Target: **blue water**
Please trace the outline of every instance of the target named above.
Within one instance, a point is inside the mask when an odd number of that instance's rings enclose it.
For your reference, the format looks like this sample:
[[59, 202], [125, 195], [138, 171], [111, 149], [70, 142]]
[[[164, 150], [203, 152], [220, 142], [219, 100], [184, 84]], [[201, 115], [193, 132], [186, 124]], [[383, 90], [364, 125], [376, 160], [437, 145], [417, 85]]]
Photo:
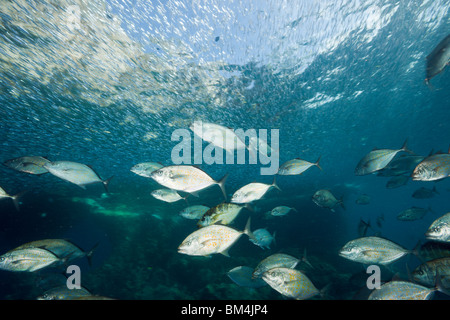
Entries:
[[[324, 299], [353, 299], [366, 282], [347, 280], [364, 276], [364, 266], [339, 257], [336, 252], [348, 241], [357, 237], [360, 218], [373, 224], [368, 234], [377, 233], [412, 250], [433, 220], [448, 212], [449, 179], [436, 182], [409, 181], [406, 185], [392, 190], [385, 187], [388, 178], [374, 175], [355, 176], [354, 170], [360, 159], [374, 148], [399, 148], [407, 138], [409, 148], [419, 155], [450, 148], [450, 77], [447, 69], [425, 85], [425, 58], [450, 31], [449, 1], [433, 1], [422, 3], [379, 1], [356, 3], [352, 1], [295, 2], [263, 1], [147, 1], [112, 1], [92, 3], [81, 1], [70, 16], [67, 9], [72, 4], [64, 1], [53, 7], [44, 1], [11, 1], [0, 12], [0, 161], [28, 155], [40, 155], [52, 160], [69, 160], [91, 165], [104, 180], [112, 176], [108, 196], [101, 185], [89, 185], [86, 190], [49, 174], [35, 176], [0, 166], [0, 186], [11, 195], [26, 190], [18, 213], [9, 199], [0, 201], [0, 252], [6, 252], [26, 242], [50, 238], [68, 238], [87, 251], [98, 243], [91, 266], [81, 258], [82, 283], [94, 293], [119, 299], [282, 299], [281, 295], [269, 287], [254, 289], [240, 288], [225, 275], [228, 270], [240, 265], [254, 267], [264, 258], [279, 251], [301, 257], [306, 248], [308, 259], [316, 268], [307, 273], [319, 289], [331, 284]], [[281, 191], [273, 190], [254, 204], [258, 210], [242, 212], [232, 227], [242, 231], [250, 214], [253, 229], [266, 227], [272, 234], [276, 230], [276, 242], [270, 250], [262, 250], [242, 236], [230, 250], [230, 258], [218, 254], [208, 258], [179, 255], [177, 247], [187, 235], [197, 229], [196, 222], [176, 216], [187, 205], [183, 201], [171, 204], [154, 199], [149, 192], [160, 187], [155, 181], [129, 172], [134, 164], [150, 161], [171, 165], [172, 133], [177, 129], [187, 129], [194, 120], [217, 123], [234, 129], [279, 129], [280, 163], [297, 157], [314, 162], [320, 155], [322, 171], [314, 166], [300, 176], [281, 176], [276, 179]], [[49, 273], [14, 273], [0, 270], [0, 299], [34, 299], [50, 286]], [[228, 195], [251, 181], [271, 183], [274, 177], [260, 175], [261, 164], [203, 165], [199, 167], [217, 180], [229, 173], [226, 188]], [[311, 197], [318, 189], [328, 189], [344, 201], [346, 209], [336, 208], [336, 213], [313, 204]], [[220, 189], [216, 186], [188, 198], [189, 204], [215, 205], [223, 201]], [[410, 222], [397, 221], [396, 214], [412, 206], [433, 208], [423, 219]], [[384, 270], [386, 281], [396, 272], [406, 275], [406, 262], [411, 270], [421, 262], [411, 256], [395, 264], [394, 270]], [[299, 211], [267, 221], [262, 215], [277, 205], [293, 206]], [[429, 199], [413, 199], [412, 192], [421, 187], [437, 187], [439, 194]], [[372, 197], [368, 206], [354, 204], [361, 193]], [[385, 220], [380, 229], [374, 221], [383, 213]], [[96, 204], [108, 209], [110, 214], [99, 213]]]

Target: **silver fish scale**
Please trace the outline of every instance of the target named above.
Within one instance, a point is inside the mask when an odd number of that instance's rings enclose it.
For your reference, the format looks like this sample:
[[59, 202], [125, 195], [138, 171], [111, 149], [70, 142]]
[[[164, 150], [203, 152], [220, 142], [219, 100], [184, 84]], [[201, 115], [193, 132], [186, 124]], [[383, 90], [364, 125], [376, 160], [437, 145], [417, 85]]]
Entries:
[[430, 299], [434, 290], [411, 282], [401, 281], [390, 281], [372, 292], [368, 299], [371, 300], [426, 300]]

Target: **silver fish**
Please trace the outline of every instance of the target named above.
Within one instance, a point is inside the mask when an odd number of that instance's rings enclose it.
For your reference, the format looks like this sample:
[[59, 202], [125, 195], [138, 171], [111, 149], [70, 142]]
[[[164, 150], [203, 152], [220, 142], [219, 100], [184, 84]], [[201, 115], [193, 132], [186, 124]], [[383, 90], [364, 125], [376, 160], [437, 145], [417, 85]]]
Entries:
[[312, 199], [314, 203], [321, 207], [330, 209], [333, 213], [336, 210], [334, 209], [336, 205], [340, 204], [343, 209], [345, 209], [345, 207], [342, 199], [338, 200], [335, 197], [329, 190], [324, 189], [316, 191], [312, 198]]
[[211, 208], [202, 216], [197, 225], [200, 227], [204, 227], [210, 225], [219, 223], [223, 225], [227, 225], [234, 221], [241, 211], [246, 206], [232, 203], [227, 203], [225, 202]]
[[422, 187], [418, 189], [413, 192], [412, 197], [416, 198], [417, 199], [426, 199], [431, 198], [435, 196], [435, 194], [439, 194], [439, 193], [434, 185], [432, 189], [430, 189]]
[[15, 195], [10, 195], [4, 190], [0, 187], [0, 200], [3, 199], [9, 198], [13, 201], [14, 205], [19, 212], [19, 198], [26, 192], [24, 191], [19, 193]]
[[442, 286], [446, 288], [450, 288], [450, 257], [444, 257], [425, 262], [417, 267], [412, 273], [412, 279], [417, 282], [423, 285], [431, 287], [435, 285], [436, 281], [436, 277], [439, 276]]
[[225, 183], [228, 173], [219, 181], [215, 181], [206, 173], [197, 167], [188, 165], [174, 165], [161, 168], [151, 173], [151, 177], [160, 184], [170, 189], [190, 193], [195, 195], [199, 191], [210, 187], [214, 185], [219, 185], [226, 200]]
[[425, 82], [428, 84], [431, 78], [443, 71], [446, 66], [450, 63], [450, 35], [447, 35], [433, 50], [426, 58], [427, 62], [426, 69], [426, 75]]
[[442, 179], [450, 176], [450, 153], [437, 153], [426, 158], [416, 166], [411, 176], [412, 180], [419, 181], [433, 181]]
[[0, 269], [9, 271], [20, 272], [33, 272], [52, 265], [58, 262], [63, 261], [51, 252], [45, 249], [39, 248], [27, 248], [25, 249], [19, 249], [10, 251], [0, 256]]
[[263, 249], [270, 249], [270, 245], [275, 241], [276, 230], [273, 234], [270, 234], [268, 230], [264, 228], [262, 228], [253, 231], [253, 236], [254, 234], [255, 239], [250, 239], [251, 242]]
[[272, 187], [276, 188], [281, 191], [281, 189], [277, 186], [275, 177], [272, 184], [257, 183], [259, 182], [250, 183], [244, 186], [239, 189], [232, 195], [231, 202], [234, 203], [249, 203], [261, 199], [268, 191]]
[[303, 160], [299, 158], [289, 160], [282, 164], [278, 170], [277, 174], [280, 175], [299, 175], [306, 171], [308, 169], [313, 166], [317, 166], [321, 171], [320, 161], [321, 157], [319, 157], [317, 161], [314, 163]]
[[395, 176], [388, 180], [388, 181], [386, 184], [386, 188], [391, 189], [395, 188], [400, 187], [406, 184], [409, 179], [409, 177], [404, 175], [397, 175], [399, 176]]
[[366, 205], [370, 203], [370, 199], [372, 199], [367, 194], [363, 194], [359, 196], [355, 201], [356, 204], [362, 205]]
[[262, 278], [267, 283], [275, 290], [286, 297], [293, 298], [298, 300], [302, 300], [310, 298], [320, 293], [319, 291], [310, 280], [308, 277], [301, 272], [295, 269], [280, 267], [282, 268], [273, 268], [263, 273]]
[[244, 266], [239, 266], [232, 269], [227, 272], [227, 276], [235, 283], [238, 285], [243, 287], [256, 288], [262, 287], [267, 285], [267, 283], [266, 282], [259, 278], [252, 278], [252, 276], [253, 268], [248, 267]]
[[84, 296], [88, 296], [93, 295], [87, 289], [82, 287], [79, 289], [69, 289], [66, 284], [58, 287], [45, 291], [41, 296], [37, 297], [37, 300], [70, 300]]
[[242, 234], [247, 234], [250, 238], [255, 238], [250, 230], [250, 218], [249, 218], [245, 227], [244, 231], [239, 231], [229, 227], [221, 225], [212, 225], [196, 230], [185, 238], [178, 248], [178, 252], [184, 254], [195, 256], [208, 256], [212, 254], [220, 253], [228, 257], [228, 249], [239, 239]]
[[211, 143], [216, 146], [231, 152], [235, 150], [245, 149], [246, 147], [245, 143], [239, 138], [233, 130], [218, 124], [196, 121], [189, 127], [195, 134], [203, 140]]
[[418, 207], [411, 207], [401, 212], [397, 215], [397, 219], [401, 221], [412, 221], [417, 220], [423, 218], [428, 211], [432, 211], [430, 208], [426, 209]]
[[362, 175], [366, 175], [378, 171], [382, 169], [395, 157], [397, 153], [404, 151], [411, 153], [411, 151], [407, 149], [407, 141], [405, 141], [403, 145], [400, 149], [395, 150], [391, 149], [376, 149], [370, 152], [362, 158], [355, 169], [355, 175], [361, 176]]
[[278, 206], [274, 208], [269, 212], [269, 215], [274, 216], [284, 216], [288, 214], [291, 210], [298, 212], [295, 208], [291, 207], [283, 206]]
[[48, 170], [52, 174], [62, 179], [75, 184], [79, 186], [84, 189], [86, 189], [86, 185], [97, 183], [102, 183], [104, 186], [106, 191], [108, 192], [108, 186], [110, 181], [112, 177], [106, 180], [102, 180], [99, 176], [93, 169], [88, 166], [84, 164], [70, 161], [53, 161], [44, 164], [44, 168]]
[[138, 175], [148, 178], [150, 178], [152, 172], [159, 169], [163, 167], [163, 165], [159, 163], [153, 162], [145, 162], [134, 165], [130, 170], [130, 171]]
[[437, 289], [435, 288], [428, 288], [424, 286], [410, 282], [404, 281], [391, 281], [381, 285], [380, 289], [373, 290], [369, 296], [368, 300], [429, 300]]
[[259, 263], [254, 270], [252, 274], [252, 278], [257, 278], [261, 277], [263, 273], [273, 268], [281, 267], [290, 268], [294, 269], [301, 260], [290, 255], [281, 253], [277, 253], [267, 257], [260, 262]]
[[4, 164], [8, 167], [18, 171], [27, 173], [31, 174], [40, 175], [48, 172], [49, 171], [42, 166], [47, 163], [51, 161], [41, 156], [24, 156], [5, 161]]
[[179, 215], [187, 219], [191, 219], [196, 220], [202, 218], [202, 216], [211, 208], [203, 205], [194, 205], [186, 208], [181, 211], [180, 211]]
[[342, 257], [357, 262], [365, 264], [375, 264], [386, 265], [391, 263], [410, 253], [410, 251], [389, 240], [383, 238], [372, 236], [354, 239], [348, 242], [340, 249], [339, 254]]
[[426, 238], [432, 240], [446, 242], [450, 242], [450, 212], [449, 212], [435, 220], [428, 229], [425, 234]]
[[151, 195], [155, 198], [162, 201], [171, 203], [174, 202], [178, 201], [184, 198], [178, 194], [175, 190], [169, 189], [158, 189], [151, 192]]

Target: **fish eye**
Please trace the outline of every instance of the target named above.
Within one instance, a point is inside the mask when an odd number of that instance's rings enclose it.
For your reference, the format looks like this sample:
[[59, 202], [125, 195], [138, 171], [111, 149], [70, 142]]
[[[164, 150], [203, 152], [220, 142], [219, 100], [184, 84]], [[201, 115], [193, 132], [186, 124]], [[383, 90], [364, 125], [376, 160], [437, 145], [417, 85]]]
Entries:
[[417, 272], [418, 275], [422, 275], [425, 273], [421, 270], [420, 270], [418, 271]]

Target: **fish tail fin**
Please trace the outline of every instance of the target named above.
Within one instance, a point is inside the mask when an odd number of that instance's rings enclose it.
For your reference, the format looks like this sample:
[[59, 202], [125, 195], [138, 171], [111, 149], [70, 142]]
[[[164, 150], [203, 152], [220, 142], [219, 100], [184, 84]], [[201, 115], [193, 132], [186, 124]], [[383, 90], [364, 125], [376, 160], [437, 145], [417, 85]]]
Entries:
[[225, 200], [226, 202], [227, 198], [225, 187], [225, 183], [229, 175], [230, 174], [226, 173], [223, 178], [219, 181], [217, 183], [221, 189], [222, 192]]
[[419, 240], [413, 249], [410, 251], [408, 252], [414, 255], [423, 263], [427, 262], [423, 259], [423, 258], [420, 253], [420, 250], [422, 242], [423, 241]]
[[339, 203], [344, 210], [346, 210], [346, 208], [344, 204], [344, 197], [342, 196], [339, 201], [338, 203]]
[[111, 180], [114, 176], [114, 175], [112, 176], [106, 180], [102, 181], [103, 184], [105, 189], [106, 193], [109, 193], [108, 187]]
[[251, 218], [249, 217], [246, 224], [245, 228], [243, 232], [244, 233], [248, 236], [251, 240], [256, 241], [256, 238], [252, 232], [250, 228]]
[[86, 256], [89, 266], [92, 267], [92, 256], [95, 251], [97, 248], [99, 244], [99, 242], [97, 242], [86, 254]]
[[403, 144], [401, 148], [401, 150], [411, 154], [414, 154], [414, 152], [410, 150], [409, 150], [407, 145], [408, 139], [406, 139]]
[[307, 253], [306, 248], [304, 248], [303, 257], [302, 255], [301, 261], [305, 263], [312, 268], [314, 268], [307, 258]]
[[320, 165], [320, 163], [319, 165], [322, 156], [319, 156], [319, 157], [315, 163], [313, 164], [316, 166], [321, 170], [323, 171], [322, 167]]
[[11, 196], [11, 198], [17, 211], [20, 211], [19, 204], [19, 199], [28, 191], [23, 191], [13, 196]]
[[255, 210], [253, 206], [249, 203], [245, 203], [244, 205], [244, 209], [245, 208], [250, 211], [253, 212], [255, 212]]
[[276, 183], [276, 175], [274, 175], [274, 177], [273, 182], [271, 186], [272, 186], [279, 190], [280, 191], [282, 191]]

